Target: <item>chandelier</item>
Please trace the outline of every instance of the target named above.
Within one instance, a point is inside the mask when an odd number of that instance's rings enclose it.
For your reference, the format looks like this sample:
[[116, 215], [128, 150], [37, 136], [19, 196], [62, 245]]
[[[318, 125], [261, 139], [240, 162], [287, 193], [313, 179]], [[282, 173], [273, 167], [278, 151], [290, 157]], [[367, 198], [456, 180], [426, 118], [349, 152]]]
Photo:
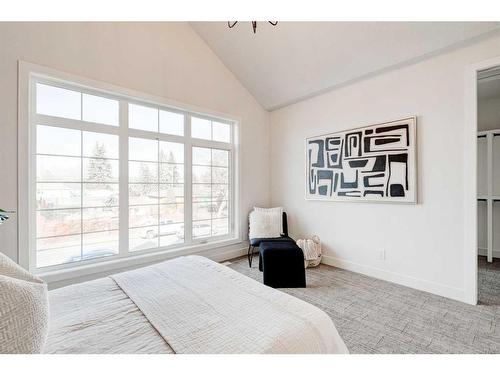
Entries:
[[[257, 21], [251, 21], [253, 31], [254, 35], [256, 33], [257, 25]], [[239, 21], [228, 21], [228, 26], [229, 28], [233, 28], [238, 22]], [[271, 25], [276, 26], [278, 22], [279, 21], [268, 21]]]

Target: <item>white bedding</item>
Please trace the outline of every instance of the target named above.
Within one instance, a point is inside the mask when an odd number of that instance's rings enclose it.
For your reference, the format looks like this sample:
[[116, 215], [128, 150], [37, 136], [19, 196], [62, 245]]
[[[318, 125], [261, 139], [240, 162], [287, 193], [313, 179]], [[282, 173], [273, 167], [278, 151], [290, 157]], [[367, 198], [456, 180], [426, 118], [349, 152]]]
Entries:
[[329, 317], [322, 311], [303, 301], [254, 281], [226, 267], [202, 257], [191, 256], [179, 258], [144, 268], [119, 274], [106, 278], [60, 289], [50, 292], [51, 314], [51, 324], [46, 353], [55, 353], [347, 353], [347, 349]]
[[137, 307], [111, 278], [109, 277], [49, 291], [50, 316], [49, 335], [43, 352], [54, 354], [88, 354], [111, 353], [131, 354], [136, 353], [175, 353], [166, 342], [152, 326]]

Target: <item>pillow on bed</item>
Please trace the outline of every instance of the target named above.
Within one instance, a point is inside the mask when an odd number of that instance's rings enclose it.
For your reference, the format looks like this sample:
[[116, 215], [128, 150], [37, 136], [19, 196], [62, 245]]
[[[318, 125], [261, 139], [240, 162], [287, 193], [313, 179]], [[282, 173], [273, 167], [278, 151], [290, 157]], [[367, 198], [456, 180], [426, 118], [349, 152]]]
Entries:
[[0, 353], [41, 353], [48, 333], [48, 295], [46, 283], [42, 280], [26, 271], [5, 255], [0, 252]]
[[254, 207], [254, 209], [249, 216], [249, 238], [275, 238], [280, 237], [283, 232], [282, 221], [283, 209], [282, 207], [270, 208], [264, 208]]

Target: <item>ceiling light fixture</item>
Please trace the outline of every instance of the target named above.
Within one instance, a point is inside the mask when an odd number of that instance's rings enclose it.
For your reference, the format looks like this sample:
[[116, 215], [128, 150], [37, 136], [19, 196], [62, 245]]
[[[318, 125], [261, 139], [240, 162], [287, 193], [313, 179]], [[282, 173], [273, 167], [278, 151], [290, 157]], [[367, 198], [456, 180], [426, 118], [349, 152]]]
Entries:
[[[257, 21], [251, 21], [253, 31], [254, 35], [256, 33], [257, 25]], [[228, 26], [229, 28], [233, 28], [238, 22], [239, 21], [228, 21]], [[278, 21], [268, 21], [271, 25], [276, 26], [278, 23]]]

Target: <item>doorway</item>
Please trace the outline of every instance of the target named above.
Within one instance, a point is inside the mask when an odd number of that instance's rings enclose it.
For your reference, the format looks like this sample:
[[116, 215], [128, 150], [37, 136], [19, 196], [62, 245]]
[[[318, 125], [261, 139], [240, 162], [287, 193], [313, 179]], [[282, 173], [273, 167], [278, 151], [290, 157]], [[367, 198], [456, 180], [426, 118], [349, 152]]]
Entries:
[[477, 303], [487, 305], [500, 305], [500, 65], [477, 71], [476, 79], [477, 133], [477, 276]]

